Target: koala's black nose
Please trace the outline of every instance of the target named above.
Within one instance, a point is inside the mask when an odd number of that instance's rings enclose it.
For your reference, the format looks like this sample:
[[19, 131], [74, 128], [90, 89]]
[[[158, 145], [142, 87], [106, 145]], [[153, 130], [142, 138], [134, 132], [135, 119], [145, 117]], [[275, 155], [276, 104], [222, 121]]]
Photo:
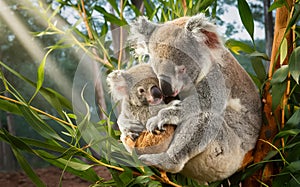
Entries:
[[171, 87], [170, 81], [164, 79], [160, 79], [160, 85], [162, 92], [164, 96], [172, 96], [173, 94], [172, 85]]
[[153, 86], [150, 91], [151, 91], [151, 94], [153, 98], [160, 98], [158, 99], [162, 98], [162, 93], [160, 89], [156, 86]]

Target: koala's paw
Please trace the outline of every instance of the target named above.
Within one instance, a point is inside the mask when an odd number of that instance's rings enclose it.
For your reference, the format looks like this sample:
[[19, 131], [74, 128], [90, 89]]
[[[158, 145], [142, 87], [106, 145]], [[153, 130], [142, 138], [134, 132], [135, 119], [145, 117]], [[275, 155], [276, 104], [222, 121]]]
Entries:
[[165, 130], [164, 125], [165, 124], [167, 124], [168, 120], [166, 119], [162, 119], [158, 116], [154, 116], [156, 117], [153, 117], [149, 119], [148, 120], [146, 126], [147, 131], [152, 132], [154, 132], [156, 129], [161, 130]]
[[144, 163], [148, 165], [152, 165], [161, 169], [168, 172], [177, 173], [181, 171], [183, 167], [183, 164], [177, 163], [171, 160], [167, 153], [160, 153], [158, 154], [145, 154], [140, 156], [139, 159], [140, 160]]
[[130, 132], [126, 134], [134, 141], [139, 137], [139, 133], [135, 132]]

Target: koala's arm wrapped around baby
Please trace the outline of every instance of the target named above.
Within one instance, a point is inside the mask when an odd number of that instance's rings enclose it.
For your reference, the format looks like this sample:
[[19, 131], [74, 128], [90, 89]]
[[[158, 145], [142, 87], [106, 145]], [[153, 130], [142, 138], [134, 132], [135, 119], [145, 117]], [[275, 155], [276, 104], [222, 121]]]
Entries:
[[132, 140], [129, 136], [125, 137], [125, 143], [131, 150], [135, 149], [136, 153], [140, 155], [143, 154], [155, 154], [165, 152], [168, 148], [172, 140], [176, 126], [174, 125], [164, 125], [165, 130], [159, 131], [161, 130], [155, 130], [154, 134], [148, 131], [144, 131], [134, 140]]

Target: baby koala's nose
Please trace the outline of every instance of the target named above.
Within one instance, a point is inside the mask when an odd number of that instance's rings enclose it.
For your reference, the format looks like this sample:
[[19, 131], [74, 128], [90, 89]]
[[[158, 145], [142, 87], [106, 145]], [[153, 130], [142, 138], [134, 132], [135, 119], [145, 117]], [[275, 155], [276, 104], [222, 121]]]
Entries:
[[158, 99], [162, 98], [162, 93], [160, 89], [156, 86], [153, 86], [151, 89], [151, 94], [153, 98], [160, 98]]

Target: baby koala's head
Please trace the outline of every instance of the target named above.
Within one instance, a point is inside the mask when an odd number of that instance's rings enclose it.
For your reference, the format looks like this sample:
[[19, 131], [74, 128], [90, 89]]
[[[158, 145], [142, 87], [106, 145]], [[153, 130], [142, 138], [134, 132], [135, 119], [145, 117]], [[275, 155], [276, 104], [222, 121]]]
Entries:
[[125, 99], [131, 104], [136, 106], [155, 105], [161, 103], [163, 96], [161, 91], [159, 88], [159, 82], [154, 72], [149, 64], [141, 64], [134, 66], [127, 70], [115, 70], [109, 74], [107, 78], [107, 82], [110, 87], [111, 95], [112, 93], [113, 98], [117, 100], [121, 100]]

